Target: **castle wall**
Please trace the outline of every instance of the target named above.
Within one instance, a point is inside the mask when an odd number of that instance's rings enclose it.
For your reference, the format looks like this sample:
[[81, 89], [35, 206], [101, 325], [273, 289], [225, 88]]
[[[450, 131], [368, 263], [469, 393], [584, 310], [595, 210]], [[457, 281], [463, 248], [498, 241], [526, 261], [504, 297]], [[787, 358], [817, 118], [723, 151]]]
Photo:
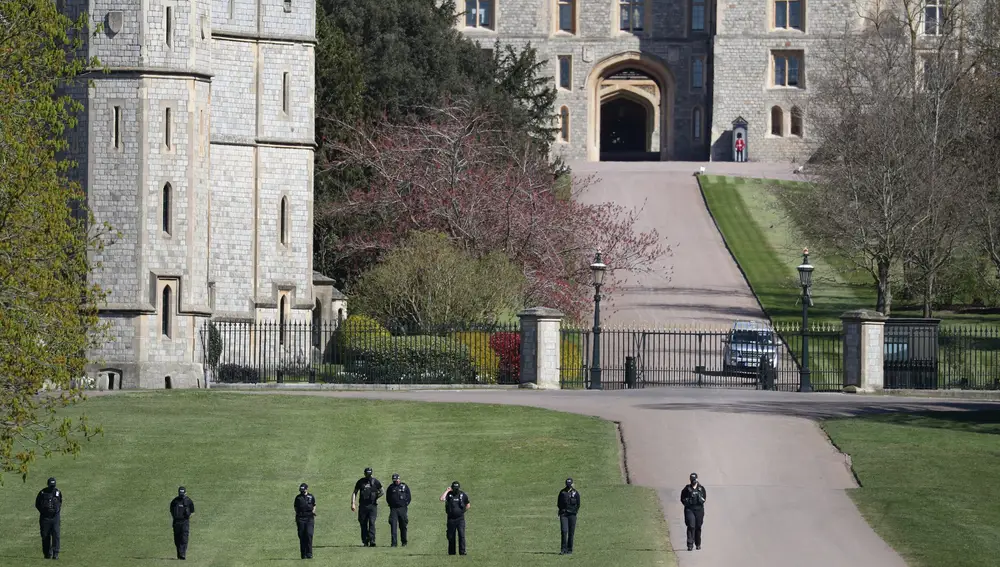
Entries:
[[[116, 235], [105, 249], [92, 255], [99, 267], [91, 277], [110, 294], [100, 313], [113, 339], [90, 353], [92, 372], [109, 368], [121, 373], [124, 387], [150, 388], [199, 386], [203, 383], [201, 331], [209, 317], [257, 318], [274, 316], [281, 297], [286, 297], [287, 319], [308, 321], [312, 304], [312, 194], [315, 4], [311, 1], [203, 0], [65, 0], [64, 7], [69, 16], [89, 12], [94, 32], [86, 34], [82, 54], [100, 59], [103, 69], [64, 89], [85, 106], [85, 113], [70, 136], [70, 155], [96, 221], [109, 224]], [[287, 242], [277, 242], [280, 198], [287, 198]]]

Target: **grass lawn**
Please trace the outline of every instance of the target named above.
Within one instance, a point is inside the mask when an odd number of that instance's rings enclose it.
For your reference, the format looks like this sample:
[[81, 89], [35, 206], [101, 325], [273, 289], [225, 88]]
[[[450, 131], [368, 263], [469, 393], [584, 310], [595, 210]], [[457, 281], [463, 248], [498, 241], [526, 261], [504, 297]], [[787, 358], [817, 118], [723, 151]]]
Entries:
[[854, 469], [864, 487], [849, 492], [861, 512], [876, 532], [914, 567], [978, 567], [996, 564], [1000, 553], [1000, 484], [996, 483], [1000, 436], [1000, 411], [980, 412], [951, 412], [945, 411], [910, 415], [894, 414], [825, 421], [824, 428], [840, 449], [852, 456]]
[[[300, 558], [291, 507], [299, 482], [307, 482], [318, 499], [313, 564], [344, 566], [437, 566], [448, 560], [443, 507], [437, 497], [457, 478], [473, 504], [466, 518], [470, 564], [489, 566], [533, 566], [561, 564], [555, 500], [566, 476], [575, 478], [583, 499], [573, 563], [582, 566], [675, 566], [658, 500], [652, 490], [622, 484], [616, 431], [613, 424], [593, 418], [529, 408], [477, 405], [349, 400], [299, 396], [177, 391], [129, 393], [90, 399], [83, 404], [92, 421], [103, 425], [107, 434], [86, 444], [80, 458], [57, 457], [38, 461], [26, 485], [9, 474], [0, 490], [0, 565], [43, 565], [34, 497], [49, 475], [56, 477], [65, 497], [60, 558], [76, 566], [157, 566], [175, 557], [167, 505], [181, 484], [196, 503], [187, 563], [216, 566], [263, 566]], [[397, 471], [412, 489], [408, 548], [389, 548], [388, 510], [380, 504], [376, 548], [361, 548], [359, 526], [349, 506], [352, 487], [367, 465], [386, 486]]]
[[[775, 185], [793, 188], [803, 185], [796, 182], [737, 178], [712, 175], [699, 176], [702, 192], [721, 233], [771, 320], [776, 323], [784, 322], [795, 323], [801, 320], [800, 288], [796, 268], [802, 261], [802, 248], [809, 247], [810, 262], [815, 266], [813, 288], [814, 306], [810, 308], [810, 320], [820, 322], [839, 322], [840, 315], [847, 311], [860, 308], [874, 309], [876, 302], [875, 288], [870, 275], [851, 266], [849, 262], [806, 237], [786, 211], [773, 189]], [[934, 315], [943, 319], [942, 323], [996, 323], [999, 317], [967, 315], [941, 311]], [[920, 312], [893, 310], [893, 317], [920, 316]]]

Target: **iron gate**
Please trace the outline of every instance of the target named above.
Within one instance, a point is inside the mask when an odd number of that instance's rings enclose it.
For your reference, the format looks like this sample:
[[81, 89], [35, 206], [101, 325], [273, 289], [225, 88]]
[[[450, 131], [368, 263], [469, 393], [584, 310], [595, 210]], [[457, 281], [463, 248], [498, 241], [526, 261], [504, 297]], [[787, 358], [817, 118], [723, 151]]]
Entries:
[[[745, 355], [734, 354], [733, 329], [610, 329], [601, 331], [601, 365], [602, 385], [604, 389], [642, 388], [648, 386], [672, 386], [764, 388], [791, 391], [798, 390], [800, 373], [801, 329], [779, 327], [773, 334], [773, 344], [760, 346]], [[840, 325], [811, 328], [809, 332], [811, 380], [814, 390], [841, 390], [843, 386], [843, 337]], [[590, 329], [562, 329], [561, 383], [563, 388], [585, 388], [590, 386], [593, 335]], [[761, 363], [762, 359], [768, 359], [774, 370], [767, 381]]]

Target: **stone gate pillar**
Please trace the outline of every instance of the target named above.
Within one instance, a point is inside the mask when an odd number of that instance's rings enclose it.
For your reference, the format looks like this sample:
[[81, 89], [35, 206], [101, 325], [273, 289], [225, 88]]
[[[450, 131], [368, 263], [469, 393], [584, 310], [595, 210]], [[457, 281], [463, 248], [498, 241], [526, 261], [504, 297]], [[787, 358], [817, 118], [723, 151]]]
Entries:
[[560, 389], [560, 362], [561, 322], [564, 316], [559, 310], [542, 307], [536, 307], [522, 311], [519, 315], [520, 321], [520, 386], [525, 388]]
[[853, 393], [858, 392], [872, 392], [882, 390], [884, 386], [884, 328], [887, 317], [878, 312], [866, 310], [855, 310], [845, 313], [841, 316], [844, 332], [843, 356], [844, 378], [844, 391]]

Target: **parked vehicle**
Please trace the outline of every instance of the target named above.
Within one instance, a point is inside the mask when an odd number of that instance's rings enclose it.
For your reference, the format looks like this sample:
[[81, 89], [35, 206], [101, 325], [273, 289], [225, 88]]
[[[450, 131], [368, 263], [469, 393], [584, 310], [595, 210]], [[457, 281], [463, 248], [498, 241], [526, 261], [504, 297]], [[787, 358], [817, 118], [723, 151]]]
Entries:
[[757, 373], [763, 359], [768, 359], [772, 367], [777, 367], [777, 337], [773, 329], [767, 323], [752, 321], [736, 321], [725, 340], [723, 351], [723, 374], [750, 372]]

